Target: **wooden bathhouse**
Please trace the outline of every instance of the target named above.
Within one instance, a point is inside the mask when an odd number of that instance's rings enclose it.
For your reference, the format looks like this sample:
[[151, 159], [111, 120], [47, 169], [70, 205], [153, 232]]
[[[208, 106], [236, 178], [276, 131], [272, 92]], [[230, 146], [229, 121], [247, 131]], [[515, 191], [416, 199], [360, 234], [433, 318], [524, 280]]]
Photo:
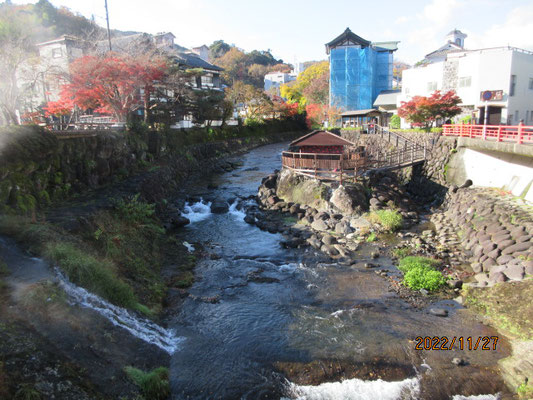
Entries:
[[357, 171], [357, 166], [364, 164], [364, 148], [358, 147], [353, 143], [331, 132], [316, 130], [297, 139], [290, 143], [289, 150], [282, 153], [282, 167], [290, 169], [299, 174], [313, 177], [317, 179], [330, 180], [338, 180], [342, 183], [345, 178], [349, 176], [355, 178]]

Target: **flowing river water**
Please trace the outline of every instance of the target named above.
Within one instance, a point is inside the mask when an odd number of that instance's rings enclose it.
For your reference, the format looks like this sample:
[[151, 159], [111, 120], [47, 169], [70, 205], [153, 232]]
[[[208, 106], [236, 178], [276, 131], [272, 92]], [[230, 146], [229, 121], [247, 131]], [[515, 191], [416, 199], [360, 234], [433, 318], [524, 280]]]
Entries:
[[[370, 270], [336, 263], [310, 249], [285, 249], [280, 246], [281, 235], [268, 233], [244, 222], [242, 209], [249, 204], [245, 199], [255, 194], [262, 178], [280, 166], [280, 153], [285, 146], [278, 144], [261, 147], [246, 154], [240, 169], [215, 177], [211, 183], [218, 189], [206, 191], [206, 182], [199, 182], [193, 193], [197, 201], [187, 205], [185, 212], [192, 222], [181, 234], [184, 241], [201, 244], [205, 251], [196, 268], [196, 281], [179, 314], [171, 318], [170, 326], [183, 341], [179, 350], [173, 354], [171, 364], [171, 382], [174, 399], [199, 399], [212, 398], [235, 399], [283, 398], [298, 399], [460, 399], [470, 395], [486, 395], [478, 398], [493, 399], [502, 386], [496, 367], [497, 360], [507, 353], [503, 339], [496, 351], [419, 351], [414, 349], [416, 336], [480, 337], [497, 335], [494, 331], [474, 320], [470, 314], [453, 301], [442, 301], [436, 306], [448, 309], [449, 317], [443, 318], [429, 314], [427, 309], [414, 309], [388, 289], [387, 281]], [[216, 214], [210, 212], [211, 201], [232, 204], [228, 213]], [[395, 271], [391, 260], [381, 257], [378, 261], [382, 268]], [[359, 251], [360, 261], [368, 260], [370, 243]], [[451, 362], [454, 357], [462, 357], [467, 365], [457, 366]]]
[[[389, 289], [388, 281], [366, 268], [339, 264], [311, 249], [285, 249], [280, 246], [283, 236], [266, 232], [244, 222], [244, 209], [254, 204], [249, 198], [255, 194], [262, 178], [280, 166], [280, 154], [285, 145], [277, 144], [262, 147], [243, 155], [243, 165], [236, 170], [196, 183], [190, 193], [194, 200], [185, 206], [185, 213], [192, 222], [178, 234], [190, 250], [200, 249], [194, 284], [176, 315], [169, 315], [166, 329], [115, 306], [71, 283], [40, 259], [27, 257], [11, 239], [0, 238], [0, 253], [11, 269], [10, 281], [15, 286], [23, 287], [43, 279], [55, 279], [65, 291], [72, 305], [94, 313], [147, 345], [141, 347], [124, 343], [125, 351], [145, 351], [153, 345], [171, 355], [170, 377], [173, 399], [300, 399], [304, 400], [379, 399], [495, 399], [505, 390], [497, 369], [497, 360], [509, 354], [509, 345], [501, 337], [496, 350], [484, 351], [423, 351], [415, 350], [416, 336], [463, 337], [497, 336], [496, 332], [475, 320], [469, 312], [453, 301], [439, 301], [437, 306], [449, 310], [449, 317], [443, 318], [429, 314], [427, 309], [413, 308]], [[358, 261], [365, 262], [377, 244], [364, 244], [357, 254]], [[212, 213], [210, 204], [223, 201], [230, 205], [228, 213]], [[377, 261], [380, 267], [393, 273], [397, 270], [390, 259], [381, 256]], [[465, 365], [457, 366], [451, 363], [454, 357], [463, 358]], [[216, 186], [215, 190], [206, 190], [208, 184]]]

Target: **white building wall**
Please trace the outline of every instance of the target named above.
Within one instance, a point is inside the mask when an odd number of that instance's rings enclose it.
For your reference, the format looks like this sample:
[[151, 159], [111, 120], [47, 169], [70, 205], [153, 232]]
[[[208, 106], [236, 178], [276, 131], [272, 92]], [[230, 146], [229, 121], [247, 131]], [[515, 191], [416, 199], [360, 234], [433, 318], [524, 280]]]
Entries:
[[515, 51], [513, 53], [511, 71], [510, 75], [516, 75], [515, 95], [509, 97], [509, 102], [508, 106], [509, 110], [509, 114], [512, 118], [510, 122], [514, 125], [519, 123], [523, 119], [526, 125], [533, 125], [533, 119], [531, 115], [533, 112], [533, 89], [529, 89], [530, 79], [533, 79], [533, 54], [529, 54]]
[[[533, 125], [533, 89], [529, 89], [529, 79], [533, 77], [533, 54], [529, 52], [522, 52], [516, 49], [504, 48], [486, 49], [453, 53], [448, 54], [447, 62], [457, 62], [457, 84], [454, 89], [462, 101], [461, 105], [470, 106], [477, 110], [487, 104], [502, 107], [501, 123], [507, 123], [509, 114], [511, 124], [517, 124], [522, 118], [526, 124]], [[437, 90], [443, 90], [444, 61], [403, 71], [403, 83], [402, 92], [398, 99], [398, 106], [404, 101], [408, 101], [414, 96], [428, 96], [433, 92], [428, 90], [428, 82], [437, 82]], [[487, 90], [502, 90], [504, 94], [502, 101], [490, 101], [486, 103], [480, 99], [481, 92]], [[514, 97], [509, 95], [511, 75], [517, 75]], [[467, 78], [470, 77], [470, 86], [460, 86], [461, 78]], [[409, 125], [402, 121], [403, 126]], [[518, 119], [515, 117], [518, 110]], [[529, 122], [525, 121], [527, 116]]]
[[273, 87], [279, 88], [281, 84], [288, 83], [288, 82], [296, 80], [296, 75], [287, 73], [278, 72], [276, 73], [270, 73], [265, 75], [264, 82], [264, 90], [267, 91]]

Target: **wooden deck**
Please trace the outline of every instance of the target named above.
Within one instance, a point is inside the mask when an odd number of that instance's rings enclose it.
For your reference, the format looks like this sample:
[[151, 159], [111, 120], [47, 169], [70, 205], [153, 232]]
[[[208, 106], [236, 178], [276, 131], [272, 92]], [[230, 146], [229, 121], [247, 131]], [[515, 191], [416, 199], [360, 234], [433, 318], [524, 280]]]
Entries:
[[383, 139], [396, 146], [393, 151], [383, 152], [369, 150], [366, 154], [355, 152], [349, 152], [342, 154], [330, 154], [282, 152], [282, 167], [289, 169], [299, 174], [321, 180], [339, 181], [341, 184], [346, 181], [354, 181], [359, 177], [371, 171], [402, 169], [423, 162], [426, 158], [426, 148], [408, 139], [389, 131], [378, 126], [374, 134], [380, 135]]

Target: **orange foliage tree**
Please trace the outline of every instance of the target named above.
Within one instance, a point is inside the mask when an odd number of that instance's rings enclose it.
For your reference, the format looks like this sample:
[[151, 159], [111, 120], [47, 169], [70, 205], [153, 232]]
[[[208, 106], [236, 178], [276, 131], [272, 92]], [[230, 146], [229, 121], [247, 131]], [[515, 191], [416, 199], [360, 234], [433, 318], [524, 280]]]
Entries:
[[462, 101], [453, 90], [447, 92], [443, 94], [437, 90], [430, 97], [420, 96], [414, 96], [409, 102], [402, 102], [397, 114], [415, 126], [422, 126], [428, 131], [437, 118], [444, 119], [448, 119], [460, 113], [461, 109], [458, 105]]
[[[59, 115], [65, 115], [66, 111], [70, 112], [74, 106], [84, 109], [92, 109], [98, 112], [113, 114], [120, 121], [125, 121], [128, 113], [144, 105], [147, 111], [150, 95], [154, 89], [154, 83], [165, 75], [166, 65], [162, 59], [134, 58], [123, 54], [108, 53], [105, 57], [91, 56], [86, 56], [79, 58], [72, 63], [70, 69], [70, 83], [63, 85], [59, 101], [48, 103], [45, 108], [48, 114]], [[144, 92], [144, 98], [140, 96], [141, 88]]]

